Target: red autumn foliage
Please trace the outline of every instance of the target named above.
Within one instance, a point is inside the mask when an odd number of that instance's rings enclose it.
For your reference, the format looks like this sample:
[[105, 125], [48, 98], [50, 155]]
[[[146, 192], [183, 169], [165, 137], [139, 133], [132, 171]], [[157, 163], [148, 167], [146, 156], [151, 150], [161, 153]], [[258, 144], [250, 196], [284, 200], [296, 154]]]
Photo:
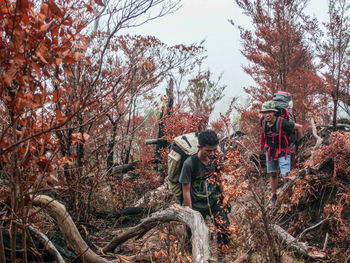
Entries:
[[287, 91], [293, 94], [294, 107], [297, 109], [297, 121], [303, 124], [310, 116], [322, 116], [326, 111], [324, 108], [325, 97], [322, 89], [323, 85], [321, 80], [317, 73], [317, 69], [313, 63], [313, 54], [308, 47], [304, 37], [308, 34], [305, 23], [311, 23], [303, 13], [304, 5], [303, 1], [298, 0], [288, 1], [243, 1], [237, 0], [236, 2], [252, 20], [255, 27], [254, 32], [240, 28], [241, 36], [243, 43], [243, 55], [252, 63], [244, 67], [245, 72], [250, 75], [257, 85], [245, 88], [245, 92], [254, 100], [251, 109], [257, 110], [264, 101], [271, 100], [274, 93], [279, 90]]

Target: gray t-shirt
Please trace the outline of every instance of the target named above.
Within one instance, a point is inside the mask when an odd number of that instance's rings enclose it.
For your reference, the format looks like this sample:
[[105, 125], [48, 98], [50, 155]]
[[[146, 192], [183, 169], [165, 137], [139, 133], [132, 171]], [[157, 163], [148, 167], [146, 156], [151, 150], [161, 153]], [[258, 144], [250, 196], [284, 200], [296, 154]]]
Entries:
[[[216, 169], [214, 165], [204, 165], [197, 157], [188, 157], [185, 161], [183, 165], [179, 180], [180, 183], [190, 183], [191, 185], [190, 191], [192, 203], [192, 208], [208, 208], [208, 196], [209, 198], [209, 202], [211, 206], [216, 203], [219, 192], [217, 185], [216, 174], [215, 176]], [[197, 174], [195, 170], [194, 158], [198, 161], [198, 169]]]

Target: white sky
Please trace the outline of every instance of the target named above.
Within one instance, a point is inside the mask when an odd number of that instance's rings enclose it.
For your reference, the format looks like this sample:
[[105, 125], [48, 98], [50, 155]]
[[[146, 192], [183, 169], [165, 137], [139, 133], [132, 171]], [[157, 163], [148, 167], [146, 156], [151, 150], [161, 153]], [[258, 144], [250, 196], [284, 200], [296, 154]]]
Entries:
[[[239, 30], [228, 22], [229, 18], [233, 20], [235, 24], [246, 28], [251, 26], [249, 18], [241, 13], [234, 0], [183, 0], [181, 8], [175, 13], [149, 22], [137, 28], [124, 32], [131, 34], [152, 35], [169, 45], [198, 43], [206, 38], [204, 45], [206, 47], [208, 57], [205, 62], [203, 69], [210, 68], [215, 80], [222, 73], [224, 74], [220, 83], [227, 86], [225, 93], [225, 97], [221, 103], [216, 105], [214, 115], [225, 111], [232, 97], [237, 96], [244, 100], [245, 95], [243, 88], [254, 84], [248, 75], [243, 72], [242, 65], [247, 65], [247, 62], [240, 52], [240, 41]], [[307, 12], [324, 20], [327, 13], [327, 0], [311, 0], [307, 10]]]

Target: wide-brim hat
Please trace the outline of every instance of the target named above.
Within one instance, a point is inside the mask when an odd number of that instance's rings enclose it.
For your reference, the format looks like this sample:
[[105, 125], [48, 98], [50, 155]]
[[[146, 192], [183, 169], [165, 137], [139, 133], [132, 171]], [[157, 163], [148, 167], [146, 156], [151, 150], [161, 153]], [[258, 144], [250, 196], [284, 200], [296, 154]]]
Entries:
[[274, 102], [272, 101], [266, 101], [268, 102], [264, 102], [262, 105], [262, 109], [261, 107], [260, 113], [267, 112], [278, 112], [278, 110], [277, 110]]

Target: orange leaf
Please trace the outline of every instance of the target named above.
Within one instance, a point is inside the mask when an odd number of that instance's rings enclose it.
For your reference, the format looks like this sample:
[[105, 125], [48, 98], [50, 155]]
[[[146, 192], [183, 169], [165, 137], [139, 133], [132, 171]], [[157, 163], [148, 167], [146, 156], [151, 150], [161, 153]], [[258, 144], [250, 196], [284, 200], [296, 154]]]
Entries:
[[103, 0], [95, 0], [95, 3], [101, 6], [105, 6], [102, 1]]
[[59, 27], [55, 24], [53, 27], [52, 31], [51, 29], [51, 34], [53, 37], [58, 35], [59, 29]]
[[56, 65], [59, 66], [62, 62], [63, 60], [60, 58], [56, 58]]
[[46, 32], [49, 28], [51, 25], [52, 21], [47, 24], [42, 25], [40, 28], [40, 32]]
[[59, 100], [60, 96], [59, 92], [57, 91], [56, 90], [53, 94], [53, 99], [52, 100], [53, 102], [57, 102]]
[[40, 77], [41, 79], [41, 73], [40, 68], [38, 64], [34, 62], [32, 62], [31, 65], [35, 71], [35, 72], [39, 79]]
[[76, 62], [76, 58], [75, 60], [72, 56], [66, 56], [63, 60], [64, 63], [67, 64], [72, 64]]
[[73, 77], [73, 74], [69, 67], [65, 66], [63, 66], [65, 73], [69, 76]]
[[46, 18], [48, 16], [49, 8], [48, 4], [44, 3], [41, 5], [41, 8], [40, 13], [44, 15], [45, 15]]
[[27, 0], [18, 0], [17, 3], [17, 7], [20, 11], [24, 12], [25, 10], [25, 9], [29, 8], [29, 1]]
[[72, 137], [77, 140], [82, 140], [83, 136], [82, 137], [82, 133], [74, 133], [73, 132]]
[[27, 14], [25, 13], [24, 12], [21, 16], [21, 20], [24, 24], [28, 24], [29, 22], [29, 18]]
[[186, 256], [187, 261], [190, 263], [192, 262], [192, 257], [188, 256]]
[[10, 69], [6, 72], [4, 77], [5, 81], [5, 83], [9, 86], [13, 85], [12, 84], [12, 81], [14, 78], [16, 74], [17, 69], [15, 64], [11, 64]]
[[63, 116], [62, 113], [58, 110], [56, 110], [56, 117], [58, 122], [60, 123], [64, 123], [66, 119], [67, 118]]
[[32, 100], [33, 98], [33, 94], [29, 93], [25, 93], [23, 96], [24, 99], [28, 100]]
[[40, 60], [46, 64], [48, 64], [48, 62], [47, 61], [39, 51], [36, 51], [35, 53], [38, 58], [40, 58]]
[[74, 55], [75, 60], [77, 61], [81, 58], [83, 58], [85, 57], [81, 54], [83, 53], [77, 52], [75, 52]]
[[56, 118], [59, 119], [63, 118], [63, 117], [62, 113], [58, 110], [56, 110]]
[[34, 97], [33, 102], [33, 106], [34, 108], [38, 108], [42, 106], [41, 99], [41, 95], [37, 94], [35, 94]]
[[84, 133], [83, 136], [85, 141], [89, 140], [90, 137], [91, 136], [86, 133]]
[[10, 144], [4, 140], [0, 140], [0, 146], [3, 148], [7, 148]]
[[90, 12], [93, 12], [93, 8], [89, 5], [86, 4], [84, 5], [86, 9]]
[[13, 59], [14, 61], [15, 62], [20, 65], [24, 65], [25, 63], [25, 59], [22, 54], [16, 54]]

